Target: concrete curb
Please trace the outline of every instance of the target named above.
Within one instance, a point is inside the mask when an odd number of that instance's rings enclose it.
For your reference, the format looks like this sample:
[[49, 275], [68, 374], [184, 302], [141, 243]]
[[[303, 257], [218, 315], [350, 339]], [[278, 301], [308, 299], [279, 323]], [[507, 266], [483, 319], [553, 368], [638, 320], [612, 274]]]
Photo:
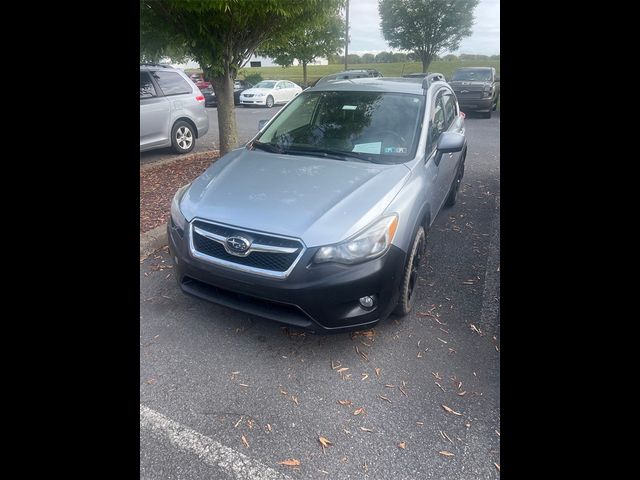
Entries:
[[163, 223], [163, 224], [147, 232], [140, 234], [140, 259], [141, 261], [147, 258], [152, 253], [168, 244], [167, 229], [167, 223]]

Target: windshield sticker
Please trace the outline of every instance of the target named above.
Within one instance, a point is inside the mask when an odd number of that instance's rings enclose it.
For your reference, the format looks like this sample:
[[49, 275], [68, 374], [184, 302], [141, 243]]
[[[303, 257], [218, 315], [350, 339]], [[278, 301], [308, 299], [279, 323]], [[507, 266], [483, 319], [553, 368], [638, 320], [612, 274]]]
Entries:
[[357, 106], [353, 105], [345, 105], [341, 108], [344, 110], [356, 110], [357, 108]]
[[408, 153], [408, 149], [404, 147], [387, 147], [383, 150], [385, 154], [404, 154]]
[[351, 152], [356, 152], [374, 154], [380, 154], [381, 146], [381, 142], [375, 142], [371, 143], [356, 144]]

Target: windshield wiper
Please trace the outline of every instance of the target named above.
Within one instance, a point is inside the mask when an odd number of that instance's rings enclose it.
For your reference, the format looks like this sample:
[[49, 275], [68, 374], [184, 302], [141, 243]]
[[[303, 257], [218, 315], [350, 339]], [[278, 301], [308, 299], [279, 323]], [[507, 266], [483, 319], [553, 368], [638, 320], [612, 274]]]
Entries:
[[269, 143], [265, 143], [257, 141], [252, 142], [252, 147], [256, 148], [272, 153], [279, 153], [279, 154], [283, 153], [283, 151], [277, 147]]
[[355, 158], [362, 161], [366, 161], [374, 163], [371, 159], [361, 156], [361, 154], [354, 152], [347, 152], [339, 150], [330, 149], [326, 148], [314, 148], [313, 150], [287, 149], [284, 153], [288, 153], [300, 155], [310, 155], [315, 156], [335, 159], [345, 161], [349, 158]]

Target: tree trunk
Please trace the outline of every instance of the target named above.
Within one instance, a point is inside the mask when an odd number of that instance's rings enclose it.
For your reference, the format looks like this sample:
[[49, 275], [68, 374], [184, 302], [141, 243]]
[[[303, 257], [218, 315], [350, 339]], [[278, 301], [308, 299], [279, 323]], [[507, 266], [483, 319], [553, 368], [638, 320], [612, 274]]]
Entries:
[[219, 148], [221, 157], [237, 146], [238, 139], [234, 102], [234, 80], [230, 72], [220, 76], [212, 77], [211, 82], [216, 95], [217, 103], [219, 138]]
[[303, 80], [304, 86], [306, 89], [307, 85], [307, 65], [306, 61], [302, 61], [303, 73]]
[[421, 55], [422, 67], [422, 73], [426, 73], [429, 66], [431, 62], [431, 56], [427, 54], [423, 54]]

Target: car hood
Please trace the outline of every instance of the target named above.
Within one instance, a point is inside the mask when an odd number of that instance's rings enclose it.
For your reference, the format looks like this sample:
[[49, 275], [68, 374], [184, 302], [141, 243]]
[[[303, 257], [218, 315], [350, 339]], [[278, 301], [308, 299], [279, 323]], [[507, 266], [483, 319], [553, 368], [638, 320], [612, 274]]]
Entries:
[[180, 208], [188, 221], [197, 218], [219, 222], [243, 228], [300, 238], [309, 247], [334, 243], [349, 237], [379, 217], [402, 187], [411, 170], [403, 165], [385, 165], [327, 159], [307, 156], [283, 155], [242, 148], [231, 152], [216, 162], [194, 181], [183, 197]]
[[250, 88], [245, 90], [241, 93], [248, 94], [255, 94], [253, 95], [260, 93], [268, 94], [268, 93], [272, 92], [273, 89], [261, 88]]

